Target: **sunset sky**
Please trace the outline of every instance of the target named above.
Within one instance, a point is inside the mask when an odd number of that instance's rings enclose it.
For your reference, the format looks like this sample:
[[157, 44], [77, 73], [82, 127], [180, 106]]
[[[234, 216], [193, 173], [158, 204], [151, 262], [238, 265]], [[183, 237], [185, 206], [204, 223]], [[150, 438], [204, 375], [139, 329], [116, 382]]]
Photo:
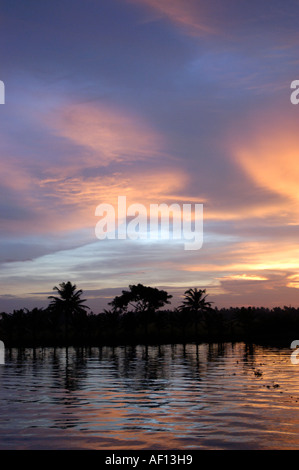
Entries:
[[[299, 78], [299, 0], [2, 0], [0, 8], [0, 79], [5, 83], [5, 104], [0, 106], [0, 214], [1, 218], [0, 235], [0, 311], [46, 306], [54, 285], [70, 280], [83, 290], [88, 304], [96, 314], [130, 284], [140, 283], [164, 289], [173, 295], [172, 306], [176, 306], [183, 292], [191, 287], [206, 288], [211, 300], [219, 307], [240, 306], [299, 306], [299, 107], [290, 103], [291, 82]], [[102, 203], [116, 204], [118, 196], [126, 196], [128, 203], [204, 204], [204, 244], [199, 251], [185, 251], [182, 243], [171, 240], [98, 240], [95, 235], [96, 207]]]

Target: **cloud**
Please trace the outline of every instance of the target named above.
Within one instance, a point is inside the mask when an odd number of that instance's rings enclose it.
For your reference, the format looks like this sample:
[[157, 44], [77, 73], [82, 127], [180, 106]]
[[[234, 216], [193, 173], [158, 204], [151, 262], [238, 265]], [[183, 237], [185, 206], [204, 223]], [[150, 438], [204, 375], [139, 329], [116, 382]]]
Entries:
[[294, 288], [298, 289], [299, 287], [299, 275], [297, 274], [293, 274], [288, 276], [288, 280], [287, 287]]
[[168, 19], [186, 30], [190, 34], [196, 36], [200, 36], [207, 33], [215, 33], [215, 31], [206, 19], [206, 17], [201, 18], [201, 14], [203, 2], [199, 2], [195, 0], [165, 0], [161, 1], [157, 0], [127, 0], [131, 3], [148, 6], [156, 11], [160, 17], [168, 18]]
[[269, 278], [262, 276], [253, 274], [247, 275], [249, 274], [234, 274], [236, 275], [225, 276], [221, 278], [217, 278], [223, 281], [230, 280], [253, 281], [267, 281], [268, 279]]
[[[275, 240], [268, 239], [262, 240], [242, 240], [238, 242], [223, 244], [222, 246], [218, 243], [215, 250], [215, 244], [211, 244], [209, 248], [202, 256], [201, 263], [197, 264], [196, 262], [183, 266], [183, 270], [194, 272], [218, 272], [229, 273], [230, 275], [247, 273], [248, 274], [262, 275], [267, 271], [281, 271], [283, 272], [292, 271], [296, 272], [299, 268], [299, 249], [296, 235], [292, 240], [288, 239], [279, 239], [279, 237]], [[214, 250], [214, 256], [211, 255]]]
[[215, 304], [220, 307], [239, 307], [243, 306], [268, 307], [268, 308], [290, 306], [298, 307], [298, 293], [297, 289], [286, 286], [285, 278], [280, 279], [260, 282], [230, 280], [232, 281], [222, 281], [221, 284], [223, 291], [214, 297]]
[[81, 147], [82, 152], [81, 157], [72, 158], [68, 165], [73, 169], [84, 166], [84, 168], [105, 166], [114, 163], [132, 162], [147, 159], [154, 160], [159, 157], [167, 155], [162, 149], [165, 144], [161, 135], [153, 129], [139, 116], [134, 115], [127, 110], [120, 110], [100, 103], [96, 104], [71, 104], [55, 111], [52, 115], [47, 117], [47, 125], [51, 127], [56, 134], [65, 138], [75, 145]]
[[[83, 227], [94, 227], [96, 222], [95, 209], [100, 204], [110, 204], [117, 208], [118, 196], [127, 196], [127, 207], [135, 202], [147, 206], [152, 203], [168, 202], [168, 200], [181, 202], [181, 194], [186, 186], [188, 179], [180, 170], [163, 168], [155, 170], [149, 169], [144, 173], [137, 169], [104, 176], [92, 177], [77, 177], [52, 180], [44, 180], [40, 182], [41, 189], [52, 201], [52, 218], [56, 214], [55, 230], [77, 230]], [[48, 225], [47, 230], [51, 230]]]
[[[299, 154], [299, 140], [296, 123], [284, 116], [283, 122], [280, 117], [279, 121], [267, 116], [267, 120], [262, 123], [259, 118], [255, 116], [255, 122], [260, 122], [255, 131], [250, 131], [247, 137], [233, 150], [236, 163], [240, 165], [249, 177], [253, 180], [256, 185], [287, 198], [291, 204], [294, 211], [294, 202], [297, 204], [299, 200], [298, 190], [299, 168], [298, 158]], [[286, 202], [286, 199], [281, 199], [281, 203]]]
[[[41, 2], [33, 15], [21, 6], [4, 0], [5, 21], [1, 30], [6, 46], [1, 52], [2, 78], [7, 86], [7, 104], [1, 109], [0, 180], [2, 249], [0, 253], [3, 291], [23, 299], [32, 292], [48, 290], [51, 286], [69, 278], [88, 291], [107, 288], [117, 289], [137, 280], [149, 285], [164, 285], [180, 293], [189, 286], [208, 287], [219, 302], [230, 302], [223, 296], [228, 292], [240, 303], [251, 298], [272, 300], [266, 295], [277, 288], [284, 296], [297, 291], [298, 253], [297, 247], [299, 218], [297, 184], [299, 178], [297, 124], [298, 111], [289, 101], [289, 83], [297, 77], [298, 1], [289, 0], [287, 8], [280, 2], [225, 0], [142, 0], [87, 2], [64, 0], [59, 16], [47, 2]], [[116, 205], [119, 195], [127, 195], [127, 204], [204, 202], [204, 244], [202, 250], [189, 254], [175, 244], [149, 243], [103, 243], [95, 241], [95, 207], [101, 203]]]
[[[165, 18], [181, 28], [187, 35], [201, 37], [207, 35], [210, 41], [215, 34], [227, 43], [233, 40], [237, 37], [239, 41], [246, 41], [249, 37], [253, 40], [248, 43], [249, 48], [262, 40], [267, 47], [269, 41], [282, 42], [279, 47], [284, 48], [291, 44], [298, 43], [298, 38], [296, 34], [296, 24], [294, 20], [294, 15], [298, 10], [298, 1], [290, 0], [287, 9], [278, 2], [273, 3], [271, 7], [256, 0], [249, 2], [241, 2], [237, 0], [214, 0], [213, 2], [206, 0], [126, 0], [130, 3], [149, 8], [156, 12], [158, 18]], [[279, 38], [276, 32], [279, 26]]]
[[[132, 112], [99, 103], [95, 104], [58, 104], [58, 100], [51, 108], [47, 105], [45, 109], [35, 110], [27, 121], [33, 127], [28, 130], [32, 133], [35, 122], [39, 126], [36, 131], [45, 145], [36, 147], [34, 141], [31, 152], [23, 163], [22, 156], [24, 149], [11, 146], [9, 158], [1, 155], [2, 171], [0, 177], [0, 192], [4, 195], [1, 211], [3, 233], [28, 234], [55, 233], [78, 230], [95, 225], [94, 213], [96, 206], [102, 203], [117, 204], [117, 196], [126, 195], [129, 203], [164, 202], [172, 198], [180, 200], [188, 181], [187, 174], [178, 167], [177, 163], [166, 150], [167, 145], [161, 133], [152, 128], [143, 118]], [[43, 148], [47, 151], [44, 157]], [[37, 161], [37, 152], [40, 157]]]

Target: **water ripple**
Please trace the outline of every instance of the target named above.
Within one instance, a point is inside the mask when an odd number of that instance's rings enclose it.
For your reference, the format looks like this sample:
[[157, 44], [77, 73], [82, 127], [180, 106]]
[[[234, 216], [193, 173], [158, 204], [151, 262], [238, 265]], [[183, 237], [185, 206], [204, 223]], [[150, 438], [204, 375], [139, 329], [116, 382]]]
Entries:
[[299, 382], [296, 367], [290, 363], [290, 350], [238, 344], [167, 345], [158, 347], [78, 348], [11, 350], [7, 352], [5, 366], [0, 366], [0, 449], [7, 449], [201, 449], [299, 449]]

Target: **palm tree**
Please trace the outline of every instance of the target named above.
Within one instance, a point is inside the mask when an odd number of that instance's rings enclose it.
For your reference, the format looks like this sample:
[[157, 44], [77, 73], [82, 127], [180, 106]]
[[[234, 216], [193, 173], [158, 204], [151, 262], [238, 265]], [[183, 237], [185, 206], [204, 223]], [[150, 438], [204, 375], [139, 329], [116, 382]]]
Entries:
[[192, 288], [184, 292], [184, 299], [183, 304], [180, 308], [187, 308], [197, 313], [203, 311], [209, 310], [211, 306], [212, 302], [207, 302], [206, 299], [208, 295], [208, 294], [204, 296], [205, 292], [206, 294], [206, 289], [198, 289], [196, 288], [192, 289]]
[[68, 336], [68, 329], [70, 321], [77, 317], [81, 317], [86, 316], [86, 311], [90, 308], [82, 304], [87, 300], [80, 298], [83, 292], [81, 289], [76, 291], [77, 287], [76, 285], [70, 282], [64, 283], [59, 284], [60, 288], [53, 286], [53, 290], [57, 291], [60, 297], [51, 296], [47, 297], [52, 300], [50, 302], [49, 309], [60, 314], [64, 317], [65, 327], [65, 338], [67, 342]]
[[196, 333], [198, 329], [198, 325], [199, 317], [206, 314], [211, 311], [211, 306], [212, 302], [205, 301], [207, 297], [206, 293], [206, 289], [192, 288], [184, 292], [184, 297], [183, 304], [179, 308], [182, 312], [186, 312], [190, 313], [194, 315], [195, 319]]

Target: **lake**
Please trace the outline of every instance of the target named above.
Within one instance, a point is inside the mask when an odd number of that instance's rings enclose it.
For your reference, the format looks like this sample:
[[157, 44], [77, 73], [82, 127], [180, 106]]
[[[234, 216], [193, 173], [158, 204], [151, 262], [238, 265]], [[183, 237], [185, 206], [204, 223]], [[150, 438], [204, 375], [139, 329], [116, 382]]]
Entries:
[[200, 344], [124, 347], [60, 348], [14, 349], [6, 350], [5, 365], [0, 365], [0, 449], [105, 449], [128, 450], [235, 449], [299, 449], [299, 365], [292, 364], [290, 358], [292, 349], [253, 345], [225, 343], [221, 344]]

